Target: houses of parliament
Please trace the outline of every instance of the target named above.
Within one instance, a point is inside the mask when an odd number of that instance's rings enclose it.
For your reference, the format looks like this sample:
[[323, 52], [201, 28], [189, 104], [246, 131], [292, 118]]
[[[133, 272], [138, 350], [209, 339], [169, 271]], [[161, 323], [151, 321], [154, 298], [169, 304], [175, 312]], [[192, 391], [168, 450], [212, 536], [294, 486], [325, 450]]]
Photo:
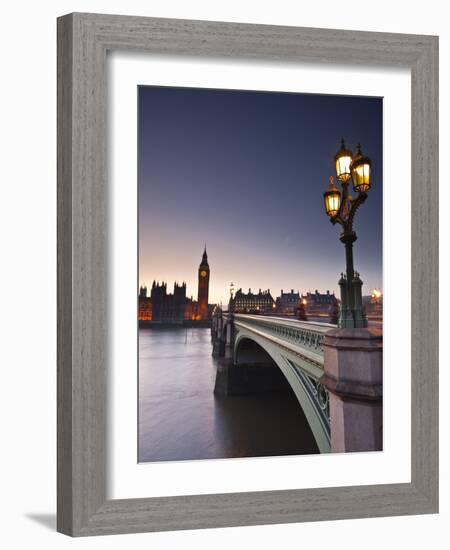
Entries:
[[179, 284], [175, 281], [172, 294], [167, 292], [167, 283], [153, 281], [149, 297], [147, 286], [141, 286], [139, 290], [139, 302], [138, 317], [140, 326], [173, 325], [191, 325], [210, 326], [212, 306], [208, 304], [209, 292], [210, 270], [205, 246], [201, 262], [198, 269], [198, 289], [197, 302], [186, 296], [186, 283]]

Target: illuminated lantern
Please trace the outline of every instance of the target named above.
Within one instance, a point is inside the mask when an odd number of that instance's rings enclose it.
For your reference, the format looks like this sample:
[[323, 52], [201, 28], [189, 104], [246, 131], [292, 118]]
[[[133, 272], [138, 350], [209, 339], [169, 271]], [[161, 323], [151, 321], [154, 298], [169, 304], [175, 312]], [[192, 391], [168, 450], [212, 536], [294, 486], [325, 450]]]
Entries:
[[339, 212], [341, 203], [341, 194], [338, 188], [334, 185], [334, 181], [333, 176], [330, 176], [329, 184], [327, 189], [324, 194], [325, 209], [327, 214], [331, 219], [337, 216]]
[[351, 176], [351, 172], [352, 152], [345, 148], [344, 138], [341, 141], [341, 147], [335, 156], [336, 175], [339, 181], [345, 183], [349, 181]]
[[371, 162], [369, 158], [362, 155], [361, 147], [358, 143], [357, 149], [357, 153], [352, 162], [351, 163], [351, 172], [354, 190], [360, 193], [365, 193], [370, 189], [371, 185]]

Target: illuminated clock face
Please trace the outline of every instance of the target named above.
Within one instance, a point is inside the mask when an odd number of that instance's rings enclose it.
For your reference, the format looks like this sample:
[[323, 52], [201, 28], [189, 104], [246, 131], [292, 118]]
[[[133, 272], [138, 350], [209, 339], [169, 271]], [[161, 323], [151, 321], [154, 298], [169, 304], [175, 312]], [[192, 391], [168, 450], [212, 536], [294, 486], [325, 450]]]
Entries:
[[207, 272], [204, 270], [203, 269], [200, 273], [201, 277], [205, 277], [207, 276]]

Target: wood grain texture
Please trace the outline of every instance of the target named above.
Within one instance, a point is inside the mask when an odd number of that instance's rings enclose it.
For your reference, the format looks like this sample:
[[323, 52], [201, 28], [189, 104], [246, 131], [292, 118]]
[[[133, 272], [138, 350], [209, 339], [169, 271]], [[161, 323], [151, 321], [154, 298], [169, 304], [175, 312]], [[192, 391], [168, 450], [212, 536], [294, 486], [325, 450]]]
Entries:
[[72, 209], [71, 177], [72, 157], [72, 63], [70, 55], [72, 51], [72, 20], [68, 17], [58, 20], [58, 55], [57, 62], [58, 106], [57, 175], [58, 179], [57, 192], [58, 213], [57, 228], [58, 235], [57, 246], [57, 272], [58, 284], [57, 295], [58, 313], [57, 336], [57, 361], [58, 365], [57, 376], [57, 391], [58, 395], [57, 410], [58, 439], [57, 452], [57, 529], [64, 532], [70, 532], [72, 521], [72, 451], [71, 434], [72, 412], [72, 386], [71, 382], [72, 370], [72, 295], [71, 291], [72, 271], [71, 253], [72, 249], [72, 233], [71, 229]]
[[412, 316], [411, 320], [412, 358], [412, 477], [415, 487], [430, 498], [437, 510], [438, 506], [438, 317], [439, 309], [438, 286], [438, 134], [438, 40], [433, 40], [412, 66], [412, 146], [411, 150], [412, 162]]
[[[432, 513], [438, 510], [438, 208], [438, 38], [426, 36], [316, 29], [88, 14], [71, 14], [58, 19], [58, 531], [74, 536], [295, 522], [379, 516]], [[108, 300], [109, 196], [106, 169], [106, 51], [123, 49], [177, 55], [264, 59], [289, 62], [321, 62], [329, 64], [358, 64], [410, 67], [412, 77], [412, 483], [369, 486], [119, 500], [106, 500], [107, 458], [106, 454], [108, 342]]]

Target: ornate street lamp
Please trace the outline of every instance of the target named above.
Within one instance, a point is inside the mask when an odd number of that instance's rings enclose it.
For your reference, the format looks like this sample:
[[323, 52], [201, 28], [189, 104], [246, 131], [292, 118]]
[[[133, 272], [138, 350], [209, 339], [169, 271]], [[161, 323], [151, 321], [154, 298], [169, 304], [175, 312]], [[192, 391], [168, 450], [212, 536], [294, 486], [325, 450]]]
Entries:
[[234, 285], [232, 281], [230, 284], [230, 299], [233, 299], [234, 297]]
[[[336, 176], [342, 187], [342, 192], [335, 184], [331, 175], [328, 187], [324, 193], [325, 209], [333, 225], [339, 223], [343, 229], [339, 239], [345, 245], [346, 255], [346, 274], [342, 273], [339, 283], [341, 290], [341, 310], [339, 320], [339, 326], [345, 328], [358, 328], [367, 327], [367, 320], [362, 303], [362, 282], [358, 273], [354, 271], [353, 260], [353, 243], [358, 239], [353, 229], [354, 218], [357, 210], [365, 201], [371, 186], [371, 160], [362, 154], [360, 145], [357, 146], [357, 152], [355, 156], [345, 146], [344, 140], [342, 140], [341, 147], [335, 156]], [[350, 178], [352, 182], [354, 191], [358, 194], [353, 198], [349, 191]]]

